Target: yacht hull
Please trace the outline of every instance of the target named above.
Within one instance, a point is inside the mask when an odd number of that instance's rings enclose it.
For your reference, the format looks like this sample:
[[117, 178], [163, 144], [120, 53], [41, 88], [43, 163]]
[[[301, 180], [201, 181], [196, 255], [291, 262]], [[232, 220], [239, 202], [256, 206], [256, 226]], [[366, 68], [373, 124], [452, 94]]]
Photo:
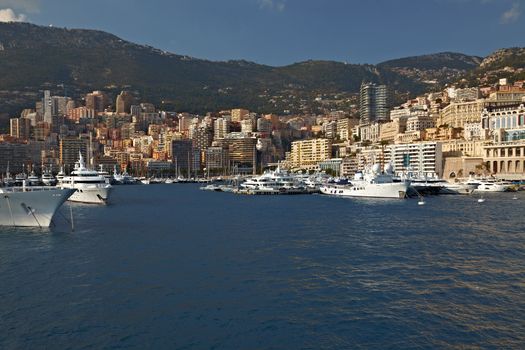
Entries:
[[60, 189], [59, 188], [34, 190], [29, 188], [24, 191], [23, 189], [12, 189], [15, 191], [10, 191], [0, 192], [0, 226], [19, 226], [42, 227], [49, 227], [56, 212], [61, 205], [71, 196], [74, 191], [73, 189]]
[[382, 183], [378, 184], [368, 183], [363, 184], [350, 185], [336, 186], [338, 185], [330, 186], [322, 186], [320, 189], [320, 193], [334, 196], [351, 197], [360, 197], [383, 198], [389, 198], [402, 199], [406, 197], [406, 193], [409, 185], [405, 183]]
[[464, 184], [451, 184], [441, 188], [439, 193], [442, 194], [458, 194], [467, 195], [471, 194], [476, 190], [477, 186]]
[[113, 188], [109, 185], [104, 187], [76, 187], [76, 191], [69, 197], [69, 201], [76, 202], [91, 204], [106, 204], [109, 200], [110, 194]]
[[492, 184], [488, 185], [482, 184], [478, 186], [476, 190], [478, 192], [505, 192], [510, 191], [510, 186], [497, 184]]

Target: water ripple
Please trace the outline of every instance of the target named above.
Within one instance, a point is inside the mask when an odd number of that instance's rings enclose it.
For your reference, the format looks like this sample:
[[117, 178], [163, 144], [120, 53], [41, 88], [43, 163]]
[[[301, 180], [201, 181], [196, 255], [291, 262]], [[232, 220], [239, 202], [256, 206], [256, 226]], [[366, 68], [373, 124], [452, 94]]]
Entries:
[[66, 223], [49, 230], [3, 229], [0, 233], [0, 348], [125, 348], [216, 349], [249, 348], [288, 349], [395, 348], [404, 349], [525, 348], [525, 224], [521, 218], [522, 206], [504, 195], [488, 196], [484, 205], [478, 205], [475, 197], [430, 197], [422, 208], [415, 201], [365, 200], [340, 199], [320, 196], [249, 197], [199, 191], [193, 186], [166, 185], [117, 187], [113, 205], [106, 207], [73, 205], [77, 229], [71, 234]]

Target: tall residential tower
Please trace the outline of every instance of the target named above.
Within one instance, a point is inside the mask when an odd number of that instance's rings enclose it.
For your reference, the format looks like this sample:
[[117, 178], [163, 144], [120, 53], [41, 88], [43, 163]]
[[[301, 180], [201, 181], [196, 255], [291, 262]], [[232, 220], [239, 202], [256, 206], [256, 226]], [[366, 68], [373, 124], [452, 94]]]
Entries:
[[389, 116], [388, 114], [389, 108], [389, 92], [386, 85], [377, 85], [374, 83], [368, 83], [362, 82], [360, 89], [360, 124], [368, 124], [374, 122], [387, 121]]

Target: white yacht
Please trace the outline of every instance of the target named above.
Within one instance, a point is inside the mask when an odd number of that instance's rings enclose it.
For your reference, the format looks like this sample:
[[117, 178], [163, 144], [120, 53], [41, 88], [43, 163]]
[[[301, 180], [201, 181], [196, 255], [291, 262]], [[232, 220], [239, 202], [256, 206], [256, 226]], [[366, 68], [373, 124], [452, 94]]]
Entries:
[[389, 163], [385, 168], [385, 172], [381, 172], [380, 164], [376, 164], [370, 168], [368, 168], [362, 173], [356, 173], [353, 180], [349, 183], [344, 185], [330, 184], [323, 185], [320, 189], [321, 193], [335, 196], [352, 197], [364, 197], [387, 198], [405, 198], [408, 187], [408, 182], [404, 181], [400, 182], [393, 182], [393, 176], [392, 167]]
[[57, 179], [53, 176], [51, 171], [47, 169], [43, 172], [41, 179], [41, 182], [46, 186], [55, 186], [57, 183]]
[[27, 180], [27, 175], [24, 171], [21, 173], [19, 173], [15, 175], [15, 185], [18, 186], [22, 186], [23, 182]]
[[103, 164], [99, 164], [99, 168], [98, 173], [99, 175], [104, 177], [108, 183], [112, 183], [113, 179], [114, 181], [113, 177], [108, 171], [104, 170]]
[[133, 184], [135, 181], [135, 179], [127, 173], [127, 171], [122, 172], [124, 173], [118, 173], [116, 164], [114, 167], [113, 178], [113, 180], [118, 184]]
[[256, 192], [267, 193], [292, 193], [306, 191], [306, 185], [294, 174], [277, 167], [275, 171], [265, 171], [262, 175], [250, 178], [241, 184], [241, 188]]
[[471, 178], [465, 183], [477, 186], [476, 191], [479, 192], [506, 192], [512, 190], [512, 184], [505, 182], [497, 181], [493, 179], [477, 179]]
[[437, 178], [410, 178], [409, 181], [411, 187], [415, 188], [418, 192], [422, 192], [424, 193], [428, 192], [438, 194], [472, 194], [476, 189], [478, 185], [463, 183], [451, 183], [445, 180], [435, 177]]
[[82, 154], [79, 153], [79, 160], [75, 164], [75, 168], [69, 176], [64, 176], [59, 182], [57, 187], [77, 189], [69, 199], [71, 201], [86, 203], [104, 204], [107, 203], [112, 187], [104, 176], [99, 175], [97, 171], [86, 168]]
[[30, 174], [27, 178], [27, 180], [31, 186], [36, 186], [40, 185], [40, 179], [35, 173], [33, 169]]
[[11, 175], [9, 169], [9, 162], [8, 162], [5, 176], [3, 177], [3, 181], [2, 181], [4, 186], [13, 186], [15, 185], [15, 181], [13, 177]]
[[0, 226], [24, 226], [49, 227], [55, 214], [58, 209], [73, 193], [74, 189], [62, 189], [54, 187], [50, 187], [24, 186], [20, 187], [16, 187], [0, 188]]

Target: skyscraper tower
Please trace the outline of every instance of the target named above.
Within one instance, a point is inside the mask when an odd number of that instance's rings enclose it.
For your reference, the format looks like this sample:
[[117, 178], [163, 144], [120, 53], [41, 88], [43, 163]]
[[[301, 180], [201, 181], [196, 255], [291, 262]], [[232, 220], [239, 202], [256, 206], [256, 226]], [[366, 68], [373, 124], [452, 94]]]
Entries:
[[133, 98], [131, 94], [127, 91], [123, 91], [117, 96], [116, 103], [116, 113], [119, 114], [126, 114], [130, 113], [130, 109], [132, 104], [133, 104]]
[[360, 124], [368, 124], [373, 122], [384, 121], [388, 121], [389, 95], [387, 85], [377, 85], [374, 83], [368, 83], [362, 82], [360, 90]]
[[43, 107], [43, 121], [49, 124], [50, 126], [52, 123], [52, 116], [53, 118], [52, 109], [52, 101], [49, 90], [45, 90], [44, 92]]

